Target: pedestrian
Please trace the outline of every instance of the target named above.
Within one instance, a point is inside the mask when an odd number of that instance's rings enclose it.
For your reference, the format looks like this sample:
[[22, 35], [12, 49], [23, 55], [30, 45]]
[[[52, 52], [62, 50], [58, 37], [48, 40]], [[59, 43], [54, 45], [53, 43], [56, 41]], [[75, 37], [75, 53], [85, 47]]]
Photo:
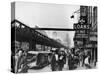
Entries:
[[20, 61], [22, 57], [23, 50], [21, 49], [20, 49], [16, 52], [15, 57], [15, 72], [16, 74], [21, 67], [21, 61]]
[[29, 68], [27, 64], [28, 64], [27, 57], [27, 51], [24, 51], [22, 55], [22, 57], [20, 61], [21, 67], [19, 71], [22, 73], [27, 73]]
[[85, 64], [85, 60], [87, 56], [86, 57], [86, 52], [84, 51], [82, 55], [82, 68]]
[[52, 71], [56, 71], [57, 62], [56, 61], [55, 52], [52, 52], [52, 56], [51, 63], [51, 67]]
[[71, 52], [68, 57], [68, 62], [69, 70], [73, 70], [74, 68], [74, 63], [75, 65], [74, 58], [74, 54]]
[[66, 63], [66, 58], [65, 53], [61, 51], [58, 57], [58, 61], [59, 69], [61, 72], [63, 68], [65, 63]]

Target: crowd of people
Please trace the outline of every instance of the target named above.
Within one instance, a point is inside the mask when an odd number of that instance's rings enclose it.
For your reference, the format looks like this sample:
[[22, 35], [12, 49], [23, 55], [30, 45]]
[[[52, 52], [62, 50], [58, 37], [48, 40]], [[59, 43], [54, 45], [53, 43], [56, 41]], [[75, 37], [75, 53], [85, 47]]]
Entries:
[[[91, 68], [91, 66], [89, 65], [91, 62], [91, 56], [90, 51], [86, 51], [82, 49], [76, 48], [73, 48], [65, 50], [57, 49], [54, 51], [55, 50], [50, 50], [50, 52], [47, 56], [46, 54], [47, 59], [46, 62], [48, 59], [49, 64], [47, 65], [51, 65], [51, 70], [54, 71], [62, 71], [64, 67], [64, 65], [69, 65], [67, 66], [69, 70], [72, 70], [78, 68], [76, 67], [81, 67], [88, 66], [86, 67]], [[15, 73], [21, 73], [28, 72], [29, 67], [28, 64], [31, 63], [27, 61], [28, 54], [28, 50], [24, 50], [20, 48], [14, 48], [17, 49], [13, 52], [12, 53], [12, 66]], [[39, 59], [38, 59], [36, 60], [41, 60]], [[43, 59], [45, 60], [44, 57]]]
[[11, 55], [11, 62], [12, 66], [11, 64], [12, 72], [17, 73], [19, 73], [24, 72], [22, 73], [27, 72], [28, 67], [27, 65], [27, 61], [26, 57], [27, 59], [27, 54], [28, 50], [23, 50], [25, 49], [21, 48], [19, 44], [21, 44], [19, 42], [15, 41], [15, 43], [14, 41], [15, 45], [11, 47], [13, 48], [10, 50], [12, 50]]
[[56, 70], [61, 71], [63, 69], [64, 65], [65, 63], [66, 65], [66, 55], [64, 51], [61, 51], [57, 49], [57, 50], [52, 52], [52, 54], [51, 67], [52, 71], [58, 71]]
[[59, 71], [63, 70], [64, 66], [64, 65], [68, 65], [67, 66], [69, 70], [73, 70], [79, 68], [79, 67], [92, 68], [91, 65], [91, 59], [92, 61], [91, 57], [92, 59], [91, 52], [90, 50], [87, 50], [79, 48], [70, 48], [72, 49], [68, 49], [66, 53], [66, 51], [55, 50], [57, 51], [51, 53], [53, 53], [52, 62], [51, 60], [51, 65], [52, 71], [54, 71], [59, 70]]
[[[70, 68], [73, 69], [79, 67], [83, 67], [87, 69], [96, 67], [96, 65], [93, 65], [97, 63], [95, 62], [94, 61], [97, 59], [94, 58], [93, 60], [93, 57], [91, 53], [92, 51], [92, 49], [76, 48], [72, 48], [70, 51], [72, 52], [70, 53], [69, 54], [68, 60], [69, 58], [68, 62], [70, 63], [68, 63], [69, 67], [70, 70]], [[72, 63], [72, 64], [71, 65], [71, 63]], [[94, 60], [94, 59], [95, 59], [95, 60]]]

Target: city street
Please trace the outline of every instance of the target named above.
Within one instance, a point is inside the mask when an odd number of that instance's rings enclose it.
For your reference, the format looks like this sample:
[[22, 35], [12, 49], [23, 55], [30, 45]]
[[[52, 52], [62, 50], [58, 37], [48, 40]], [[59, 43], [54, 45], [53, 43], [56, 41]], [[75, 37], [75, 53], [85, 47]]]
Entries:
[[[29, 69], [28, 72], [31, 73], [37, 72], [35, 73], [42, 72], [52, 72], [51, 67], [49, 64], [48, 66], [47, 66], [44, 68], [39, 70], [35, 70]], [[74, 70], [84, 70], [89, 69], [89, 68], [85, 66], [83, 67], [79, 67]], [[68, 71], [68, 67], [65, 63], [63, 70], [64, 71]]]
[[[35, 73], [42, 72], [52, 72], [51, 67], [51, 65], [49, 65], [41, 69], [37, 70], [29, 69], [28, 72], [30, 73], [37, 72]], [[82, 70], [89, 69], [89, 67], [85, 66], [81, 67], [79, 66], [74, 70]], [[66, 64], [64, 66], [63, 71], [65, 71], [69, 70], [68, 67], [67, 61]], [[92, 65], [91, 63], [91, 67], [94, 67]], [[90, 66], [90, 65], [89, 64], [89, 66]]]
[[[49, 64], [48, 66], [44, 67], [44, 68], [39, 70], [35, 70], [29, 69], [28, 72], [30, 73], [37, 72], [35, 73], [42, 72], [52, 72], [51, 67]], [[67, 65], [64, 65], [63, 71], [69, 70], [68, 69]]]
[[[18, 3], [19, 5], [15, 7], [19, 8], [18, 10], [17, 8], [18, 14], [19, 10], [21, 15], [15, 15], [18, 17], [18, 18], [14, 19], [12, 20], [11, 25], [11, 34], [17, 36], [12, 36], [11, 45], [12, 45], [11, 50], [11, 64], [12, 72], [16, 73], [39, 72], [43, 72], [60, 71], [75, 70], [92, 69], [96, 68], [97, 60], [97, 14], [97, 7], [95, 6], [91, 6], [71, 5], [70, 7], [66, 5], [61, 5], [43, 4], [38, 4], [33, 3], [32, 5], [26, 3], [23, 6], [23, 3]], [[23, 17], [24, 15], [26, 18], [23, 18], [22, 22], [20, 21], [22, 20], [18, 19], [19, 17]], [[26, 4], [25, 10], [21, 9], [20, 8], [24, 8], [24, 7]], [[40, 7], [44, 7], [40, 9]], [[24, 14], [22, 13], [27, 12]], [[26, 7], [29, 6], [30, 5], [30, 7]], [[53, 7], [55, 8], [50, 8]], [[39, 10], [41, 11], [36, 11]], [[39, 16], [37, 15], [40, 14]], [[26, 16], [30, 16], [28, 17], [27, 17]], [[73, 18], [73, 22], [72, 20]]]

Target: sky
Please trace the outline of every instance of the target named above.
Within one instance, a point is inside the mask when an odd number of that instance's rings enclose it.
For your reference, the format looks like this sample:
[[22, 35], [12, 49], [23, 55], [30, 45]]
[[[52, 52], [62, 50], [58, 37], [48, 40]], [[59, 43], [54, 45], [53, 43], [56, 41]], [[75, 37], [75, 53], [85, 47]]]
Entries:
[[[31, 27], [40, 26], [38, 27], [49, 28], [71, 28], [72, 30], [73, 26], [73, 23], [77, 22], [77, 14], [75, 14], [74, 13], [75, 17], [74, 19], [69, 18], [73, 15], [73, 12], [77, 11], [77, 9], [78, 11], [80, 7], [79, 5], [75, 5], [61, 4], [54, 4], [40, 3], [24, 2], [16, 2], [15, 5], [15, 19], [16, 19], [27, 25]], [[58, 34], [58, 36], [62, 41], [65, 37], [66, 33], [68, 33], [70, 37], [71, 41], [71, 46], [73, 46], [73, 42], [74, 32], [70, 31], [65, 31], [67, 32], [57, 32]], [[48, 36], [52, 38], [52, 31], [49, 32], [47, 31]], [[13, 17], [12, 20], [14, 19]]]

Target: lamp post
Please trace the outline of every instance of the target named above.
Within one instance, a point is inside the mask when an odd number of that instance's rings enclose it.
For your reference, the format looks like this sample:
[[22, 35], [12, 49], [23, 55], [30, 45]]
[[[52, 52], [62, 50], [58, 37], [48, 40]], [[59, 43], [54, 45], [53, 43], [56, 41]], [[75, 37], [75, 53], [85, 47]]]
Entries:
[[80, 13], [80, 9], [72, 13], [72, 16], [70, 17], [71, 19], [74, 18], [76, 12], [78, 15]]

